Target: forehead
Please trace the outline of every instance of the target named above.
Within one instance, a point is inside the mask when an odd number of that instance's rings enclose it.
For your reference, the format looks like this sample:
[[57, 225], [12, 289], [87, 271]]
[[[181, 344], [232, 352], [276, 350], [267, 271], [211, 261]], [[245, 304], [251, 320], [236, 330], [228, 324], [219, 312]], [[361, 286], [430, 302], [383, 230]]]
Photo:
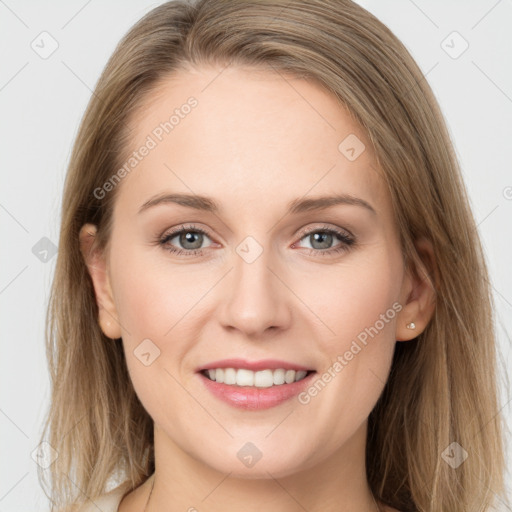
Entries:
[[217, 197], [220, 203], [231, 203], [239, 209], [242, 205], [259, 205], [261, 214], [261, 204], [287, 204], [298, 197], [338, 193], [351, 194], [363, 198], [374, 205], [377, 210], [385, 207], [384, 202], [389, 201], [382, 178], [378, 172], [370, 142], [365, 132], [336, 98], [315, 82], [290, 76], [278, 71], [236, 67], [206, 67], [178, 71], [160, 82], [157, 88], [145, 98], [130, 123], [130, 135], [123, 164], [132, 159], [128, 175], [122, 180], [117, 201], [121, 207], [135, 209], [152, 195], [171, 191]]

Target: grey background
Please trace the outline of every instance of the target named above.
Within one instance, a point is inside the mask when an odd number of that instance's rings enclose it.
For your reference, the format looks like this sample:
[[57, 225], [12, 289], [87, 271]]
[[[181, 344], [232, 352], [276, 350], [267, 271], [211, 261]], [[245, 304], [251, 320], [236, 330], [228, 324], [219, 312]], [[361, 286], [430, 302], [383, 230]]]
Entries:
[[[0, 0], [0, 131], [1, 151], [0, 226], [1, 232], [0, 273], [1, 355], [0, 362], [0, 439], [2, 459], [0, 470], [0, 512], [49, 510], [48, 502], [38, 484], [36, 465], [30, 454], [37, 448], [44, 413], [48, 405], [49, 385], [43, 339], [44, 319], [55, 259], [52, 248], [58, 241], [62, 187], [74, 137], [93, 87], [117, 42], [133, 23], [158, 3], [141, 0], [100, 2], [96, 0], [52, 1], [48, 2]], [[455, 1], [399, 0], [388, 1], [367, 0], [358, 2], [378, 17], [403, 41], [426, 75], [441, 105], [454, 141], [488, 260], [497, 308], [497, 330], [499, 338], [502, 377], [511, 366], [512, 298], [512, 273], [510, 269], [512, 249], [512, 176], [509, 152], [512, 141], [512, 89], [511, 50], [512, 2], [508, 0]], [[502, 387], [501, 402], [510, 429], [512, 421], [510, 388]], [[50, 50], [53, 40], [59, 45], [55, 52], [43, 59], [32, 47], [40, 44], [39, 52]], [[466, 40], [468, 49], [458, 56]], [[512, 488], [509, 468], [507, 487]], [[39, 36], [45, 30], [51, 36]]]

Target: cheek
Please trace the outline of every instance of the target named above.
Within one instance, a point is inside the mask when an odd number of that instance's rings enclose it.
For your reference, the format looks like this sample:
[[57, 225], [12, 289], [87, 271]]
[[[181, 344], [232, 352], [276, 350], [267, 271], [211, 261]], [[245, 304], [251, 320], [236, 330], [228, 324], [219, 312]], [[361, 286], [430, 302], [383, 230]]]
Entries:
[[400, 259], [394, 257], [392, 252], [377, 249], [368, 251], [366, 255], [349, 258], [338, 266], [326, 266], [325, 270], [321, 268], [316, 272], [314, 279], [309, 278], [300, 281], [294, 291], [308, 304], [322, 325], [322, 339], [326, 340], [324, 349], [332, 357], [332, 353], [347, 350], [352, 340], [358, 337], [363, 338], [369, 329], [376, 324], [380, 339], [393, 338], [395, 319], [397, 313], [401, 279]]
[[190, 344], [189, 337], [184, 331], [193, 315], [194, 307], [202, 293], [200, 284], [191, 272], [185, 272], [185, 266], [179, 271], [171, 272], [160, 264], [155, 264], [150, 259], [134, 252], [119, 259], [112, 272], [113, 292], [115, 297], [116, 309], [123, 332], [122, 337], [128, 370], [137, 395], [154, 419], [168, 410], [168, 397], [173, 396], [174, 403], [179, 403], [183, 398], [183, 393], [173, 377], [181, 379], [175, 365], [185, 357]]
[[170, 265], [161, 257], [156, 258], [145, 251], [138, 252], [134, 250], [114, 260], [118, 262], [112, 270], [112, 279], [117, 313], [122, 327], [123, 344], [128, 368], [137, 393], [146, 398], [142, 403], [156, 400], [159, 389], [168, 389], [173, 393], [175, 383], [171, 375], [181, 380], [181, 365], [193, 347], [197, 329], [203, 321], [201, 300], [211, 287], [212, 278], [209, 273], [191, 272], [188, 265]]
[[160, 263], [154, 266], [149, 258], [139, 257], [135, 254], [124, 258], [121, 263], [117, 265], [113, 277], [117, 313], [128, 338], [133, 337], [132, 342], [136, 342], [135, 336], [159, 339], [165, 339], [172, 336], [172, 331], [175, 327], [200, 298], [201, 287], [194, 273], [185, 270], [185, 266], [171, 271]]
[[346, 412], [350, 411], [351, 421], [325, 421], [327, 436], [329, 427], [337, 439], [345, 439], [368, 417], [383, 389], [388, 376], [395, 344], [395, 331], [396, 317], [402, 306], [398, 302], [401, 278], [400, 258], [390, 258], [386, 252], [376, 251], [364, 259], [358, 259], [357, 264], [343, 266], [335, 275], [330, 273], [330, 285], [323, 296], [316, 292], [315, 303], [322, 315], [322, 321], [336, 333], [324, 337], [321, 349], [325, 357], [324, 365], [317, 379], [302, 397], [302, 402], [319, 418], [346, 418]]

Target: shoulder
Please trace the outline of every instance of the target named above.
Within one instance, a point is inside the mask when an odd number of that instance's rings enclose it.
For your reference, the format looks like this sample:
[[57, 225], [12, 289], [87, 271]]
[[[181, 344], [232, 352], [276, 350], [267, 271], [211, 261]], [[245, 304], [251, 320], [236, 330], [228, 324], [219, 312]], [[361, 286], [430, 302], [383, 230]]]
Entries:
[[117, 512], [120, 503], [125, 493], [124, 488], [118, 487], [107, 493], [95, 498], [91, 499], [80, 508], [77, 512], [98, 512], [99, 509], [103, 512]]

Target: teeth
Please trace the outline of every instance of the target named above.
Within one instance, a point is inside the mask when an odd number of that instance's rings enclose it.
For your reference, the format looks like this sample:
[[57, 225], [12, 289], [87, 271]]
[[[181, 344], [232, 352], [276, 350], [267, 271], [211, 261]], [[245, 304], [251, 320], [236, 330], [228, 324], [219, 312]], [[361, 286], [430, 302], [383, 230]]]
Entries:
[[232, 369], [236, 374], [236, 384], [239, 386], [254, 386], [254, 381], [255, 379], [254, 372], [249, 370], [243, 369], [236, 370]]
[[278, 385], [289, 384], [301, 380], [307, 375], [307, 371], [299, 370], [300, 371], [280, 369], [272, 370], [268, 369], [254, 372], [246, 369], [225, 368], [208, 369], [206, 373], [211, 380], [229, 385], [246, 386], [264, 388]]
[[224, 383], [227, 384], [232, 385], [236, 384], [237, 380], [237, 372], [232, 368], [226, 368], [224, 372]]

